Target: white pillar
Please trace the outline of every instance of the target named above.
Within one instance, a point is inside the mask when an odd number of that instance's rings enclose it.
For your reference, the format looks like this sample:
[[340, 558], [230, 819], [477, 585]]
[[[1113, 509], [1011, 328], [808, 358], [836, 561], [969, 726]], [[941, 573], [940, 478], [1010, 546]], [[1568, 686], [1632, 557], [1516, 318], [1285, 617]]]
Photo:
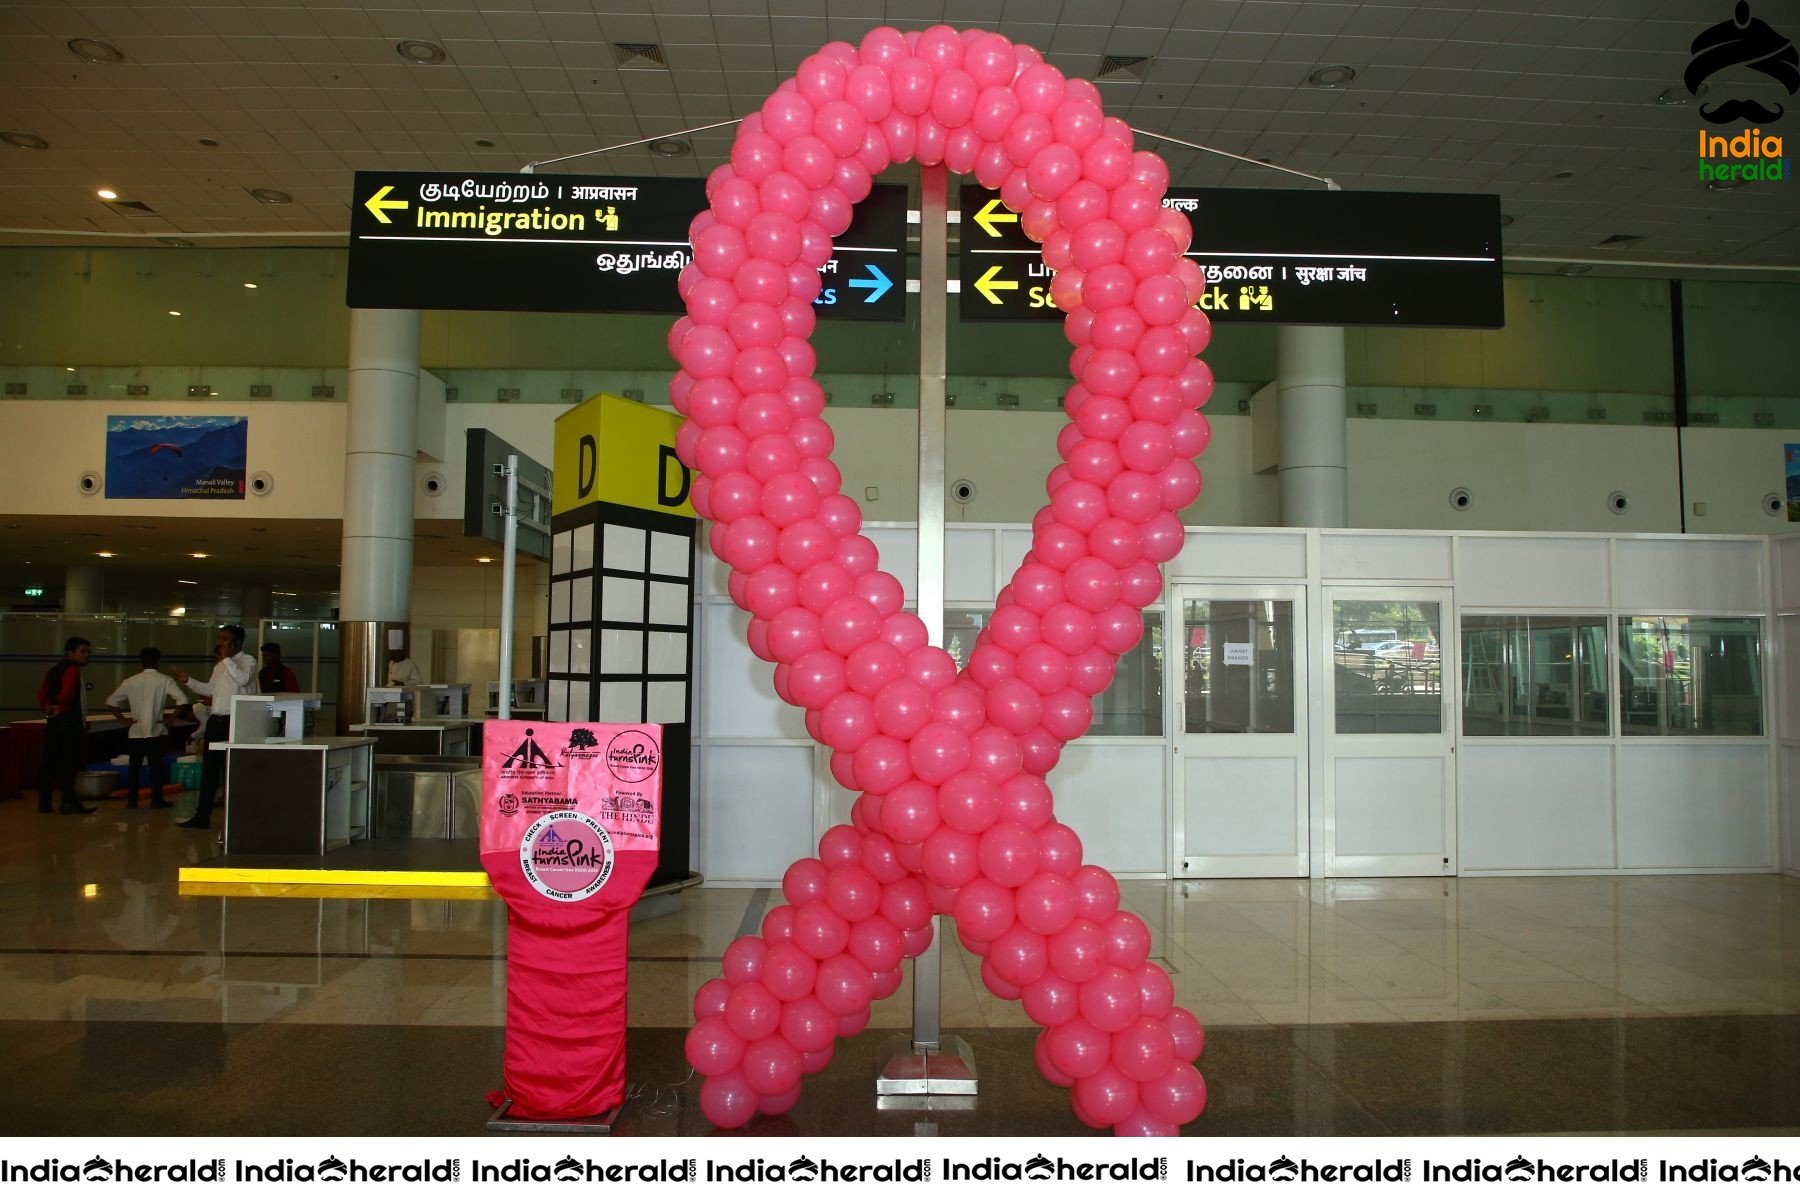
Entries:
[[385, 637], [389, 626], [405, 627], [410, 614], [414, 526], [414, 465], [416, 460], [421, 313], [415, 310], [352, 309], [349, 346], [345, 488], [339, 603], [341, 657], [338, 722], [340, 729], [364, 719], [364, 690], [385, 681]]
[[97, 613], [103, 611], [104, 598], [103, 573], [99, 566], [77, 565], [66, 568], [62, 608], [65, 613]]
[[1343, 527], [1347, 520], [1347, 495], [1344, 331], [1341, 327], [1283, 326], [1278, 329], [1279, 479], [1282, 523], [1287, 526]]

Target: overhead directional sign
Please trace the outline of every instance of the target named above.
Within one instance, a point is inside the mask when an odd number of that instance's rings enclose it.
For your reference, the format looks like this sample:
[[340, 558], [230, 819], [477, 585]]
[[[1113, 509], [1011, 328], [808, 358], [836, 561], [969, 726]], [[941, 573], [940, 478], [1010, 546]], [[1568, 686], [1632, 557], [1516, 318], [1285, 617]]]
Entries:
[[[693, 260], [687, 231], [693, 218], [707, 206], [703, 180], [688, 178], [357, 172], [351, 214], [347, 302], [350, 307], [569, 312], [682, 313], [676, 282], [680, 271]], [[824, 286], [817, 303], [820, 317], [901, 321], [905, 311], [906, 200], [904, 187], [886, 185], [858, 205], [852, 227], [837, 239], [841, 250], [822, 272]]]
[[[1216, 321], [1277, 324], [1424, 326], [1498, 328], [1504, 324], [1499, 201], [1494, 195], [1174, 188], [1164, 203], [1187, 214], [1196, 232], [1189, 256], [1205, 270], [1208, 287], [1197, 305]], [[974, 184], [962, 187], [961, 316], [966, 321], [1028, 321], [1059, 317], [1050, 289], [1054, 274], [995, 194]]]

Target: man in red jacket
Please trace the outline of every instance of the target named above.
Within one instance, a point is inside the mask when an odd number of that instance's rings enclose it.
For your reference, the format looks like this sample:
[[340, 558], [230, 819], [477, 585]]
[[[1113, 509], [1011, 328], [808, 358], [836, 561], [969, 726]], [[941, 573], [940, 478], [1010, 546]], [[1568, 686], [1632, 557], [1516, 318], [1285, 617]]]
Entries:
[[40, 813], [50, 813], [53, 786], [61, 785], [63, 797], [58, 811], [64, 814], [91, 814], [95, 809], [80, 804], [75, 791], [76, 776], [81, 764], [85, 725], [85, 688], [80, 670], [89, 662], [92, 645], [86, 638], [72, 637], [65, 642], [65, 657], [49, 669], [40, 685], [37, 699], [47, 718], [38, 792]]

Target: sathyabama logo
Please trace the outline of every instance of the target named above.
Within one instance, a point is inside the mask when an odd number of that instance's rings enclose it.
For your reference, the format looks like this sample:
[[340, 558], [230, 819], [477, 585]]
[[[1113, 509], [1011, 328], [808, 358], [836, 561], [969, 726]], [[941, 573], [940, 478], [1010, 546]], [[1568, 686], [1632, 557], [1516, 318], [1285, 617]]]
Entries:
[[[1790, 97], [1800, 90], [1800, 52], [1791, 40], [1758, 17], [1752, 17], [1748, 3], [1742, 0], [1735, 7], [1732, 18], [1707, 28], [1694, 39], [1690, 48], [1693, 57], [1684, 74], [1684, 83], [1690, 93], [1698, 97], [1707, 81], [1732, 67], [1743, 66], [1781, 84]], [[1784, 114], [1784, 106], [1769, 107], [1754, 98], [1732, 96], [1701, 107], [1700, 114], [1708, 124], [1727, 124], [1741, 119], [1760, 125], [1772, 124]], [[1706, 158], [1704, 138], [1702, 157]]]

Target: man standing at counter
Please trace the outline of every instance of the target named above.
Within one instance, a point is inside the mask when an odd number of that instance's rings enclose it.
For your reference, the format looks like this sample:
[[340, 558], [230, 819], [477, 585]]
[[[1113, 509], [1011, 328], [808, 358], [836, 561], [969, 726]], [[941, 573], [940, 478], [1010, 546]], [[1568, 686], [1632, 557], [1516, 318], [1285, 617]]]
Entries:
[[204, 757], [199, 804], [191, 820], [178, 823], [181, 828], [207, 830], [225, 760], [224, 744], [229, 740], [231, 701], [233, 696], [259, 694], [256, 658], [244, 651], [245, 632], [237, 625], [224, 625], [217, 632], [216, 657], [210, 680], [204, 683], [193, 679], [179, 667], [174, 670], [175, 679], [190, 691], [207, 698], [212, 704], [204, 732], [207, 749]]
[[85, 733], [85, 687], [81, 671], [90, 659], [91, 644], [86, 638], [72, 637], [65, 643], [65, 658], [50, 668], [40, 684], [38, 699], [46, 718], [44, 743], [39, 785], [39, 812], [51, 813], [51, 795], [53, 787], [62, 786], [63, 797], [59, 811], [65, 814], [87, 814], [95, 810], [80, 803], [75, 790], [76, 775], [81, 765], [82, 745]]

